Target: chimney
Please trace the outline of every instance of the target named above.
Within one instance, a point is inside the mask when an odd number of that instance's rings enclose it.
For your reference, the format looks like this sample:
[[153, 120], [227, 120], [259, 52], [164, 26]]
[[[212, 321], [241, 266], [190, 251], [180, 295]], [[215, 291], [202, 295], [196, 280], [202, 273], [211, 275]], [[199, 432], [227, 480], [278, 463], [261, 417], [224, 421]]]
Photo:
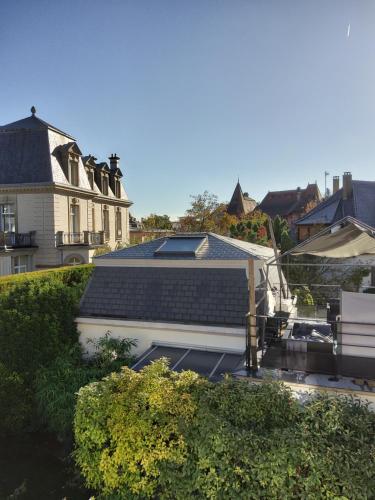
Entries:
[[300, 201], [301, 197], [301, 189], [298, 185], [296, 192], [297, 197], [297, 201]]
[[115, 170], [115, 169], [119, 168], [119, 162], [120, 158], [118, 157], [116, 153], [115, 154], [111, 154], [110, 158], [109, 156], [110, 164], [110, 168], [111, 170]]
[[340, 188], [340, 184], [339, 180], [340, 180], [339, 176], [333, 176], [333, 189], [332, 194], [335, 194]]
[[345, 200], [349, 199], [352, 195], [352, 176], [351, 172], [344, 172], [343, 177], [343, 199]]

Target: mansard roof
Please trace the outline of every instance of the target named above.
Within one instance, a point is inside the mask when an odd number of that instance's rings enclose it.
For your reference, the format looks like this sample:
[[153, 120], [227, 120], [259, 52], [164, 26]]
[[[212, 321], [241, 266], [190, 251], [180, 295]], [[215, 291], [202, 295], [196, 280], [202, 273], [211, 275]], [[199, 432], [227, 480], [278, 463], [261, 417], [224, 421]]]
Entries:
[[33, 114], [26, 118], [1, 126], [0, 127], [0, 132], [4, 131], [25, 130], [33, 131], [44, 130], [48, 129], [54, 131], [71, 139], [75, 141], [74, 137], [46, 122]]

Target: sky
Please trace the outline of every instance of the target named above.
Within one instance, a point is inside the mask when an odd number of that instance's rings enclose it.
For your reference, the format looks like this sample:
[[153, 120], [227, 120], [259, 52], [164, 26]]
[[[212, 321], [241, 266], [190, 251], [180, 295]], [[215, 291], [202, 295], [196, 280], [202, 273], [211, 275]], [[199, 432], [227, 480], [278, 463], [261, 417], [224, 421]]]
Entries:
[[333, 182], [331, 176], [351, 171], [354, 179], [375, 180], [375, 1], [371, 0], [85, 0], [0, 0], [0, 125], [30, 116], [30, 106], [35, 105], [39, 117], [74, 136], [84, 154], [92, 154], [104, 162], [112, 152], [120, 155], [125, 189], [134, 204], [130, 211], [139, 218], [151, 213], [168, 214], [174, 218], [184, 213], [194, 195], [208, 191], [217, 195], [220, 201], [229, 201], [238, 178], [244, 191], [260, 202], [269, 190], [293, 189], [316, 181], [324, 191], [324, 170], [329, 171], [328, 186]]

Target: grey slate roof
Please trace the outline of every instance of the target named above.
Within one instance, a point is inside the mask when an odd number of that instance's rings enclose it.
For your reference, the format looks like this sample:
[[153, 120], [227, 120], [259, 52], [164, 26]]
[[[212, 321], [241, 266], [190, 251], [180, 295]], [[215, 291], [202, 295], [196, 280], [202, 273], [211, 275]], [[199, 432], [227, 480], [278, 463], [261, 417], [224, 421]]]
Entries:
[[[98, 257], [94, 260], [109, 259], [149, 259], [160, 260], [162, 259], [175, 260], [245, 260], [250, 258], [259, 259], [267, 259], [273, 256], [273, 252], [270, 248], [217, 235], [213, 233], [190, 233], [196, 235], [203, 234], [207, 239], [195, 256], [157, 256], [154, 253], [170, 236], [160, 238], [141, 244], [109, 253]], [[184, 236], [183, 232], [175, 236]]]
[[134, 320], [220, 325], [244, 325], [248, 306], [247, 279], [245, 269], [174, 268], [110, 267], [96, 267], [81, 302], [80, 315], [86, 317], [107, 317]]
[[0, 132], [7, 130], [9, 131], [14, 130], [28, 130], [32, 131], [41, 130], [47, 130], [49, 129], [57, 132], [75, 141], [75, 139], [71, 136], [65, 132], [55, 127], [36, 116], [32, 115], [26, 118], [1, 126], [0, 127]]
[[375, 182], [371, 181], [364, 181], [352, 180], [353, 194], [347, 201], [342, 199], [343, 188], [339, 189], [336, 193], [320, 204], [295, 223], [298, 225], [323, 224], [329, 225], [338, 221], [347, 216], [351, 216], [372, 227], [375, 227]]
[[50, 153], [48, 134], [43, 130], [24, 130], [4, 131], [0, 130], [0, 184], [33, 183], [48, 182], [52, 182], [52, 175]]

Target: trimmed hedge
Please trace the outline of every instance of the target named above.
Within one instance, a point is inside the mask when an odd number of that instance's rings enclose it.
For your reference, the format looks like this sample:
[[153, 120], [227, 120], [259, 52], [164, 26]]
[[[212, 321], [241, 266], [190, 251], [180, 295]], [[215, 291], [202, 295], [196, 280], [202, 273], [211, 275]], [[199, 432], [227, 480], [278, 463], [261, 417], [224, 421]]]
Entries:
[[[74, 320], [77, 314], [79, 302], [93, 268], [92, 264], [72, 267], [67, 267], [9, 276], [0, 279], [0, 363], [3, 369], [9, 374], [0, 389], [12, 383], [16, 388], [24, 387], [30, 396], [31, 403], [26, 413], [22, 398], [14, 399], [14, 411], [24, 416], [21, 420], [27, 427], [31, 422], [36, 409], [35, 394], [36, 379], [39, 371], [53, 365], [59, 356], [73, 348], [79, 348], [78, 339], [78, 334]], [[0, 432], [6, 432], [8, 426], [0, 420]]]
[[71, 266], [67, 266], [36, 271], [0, 277], [0, 293], [7, 291], [15, 286], [26, 282], [43, 280], [47, 279], [55, 279], [69, 286], [82, 283], [87, 281], [93, 272], [94, 266], [93, 264], [82, 264], [84, 265]]

